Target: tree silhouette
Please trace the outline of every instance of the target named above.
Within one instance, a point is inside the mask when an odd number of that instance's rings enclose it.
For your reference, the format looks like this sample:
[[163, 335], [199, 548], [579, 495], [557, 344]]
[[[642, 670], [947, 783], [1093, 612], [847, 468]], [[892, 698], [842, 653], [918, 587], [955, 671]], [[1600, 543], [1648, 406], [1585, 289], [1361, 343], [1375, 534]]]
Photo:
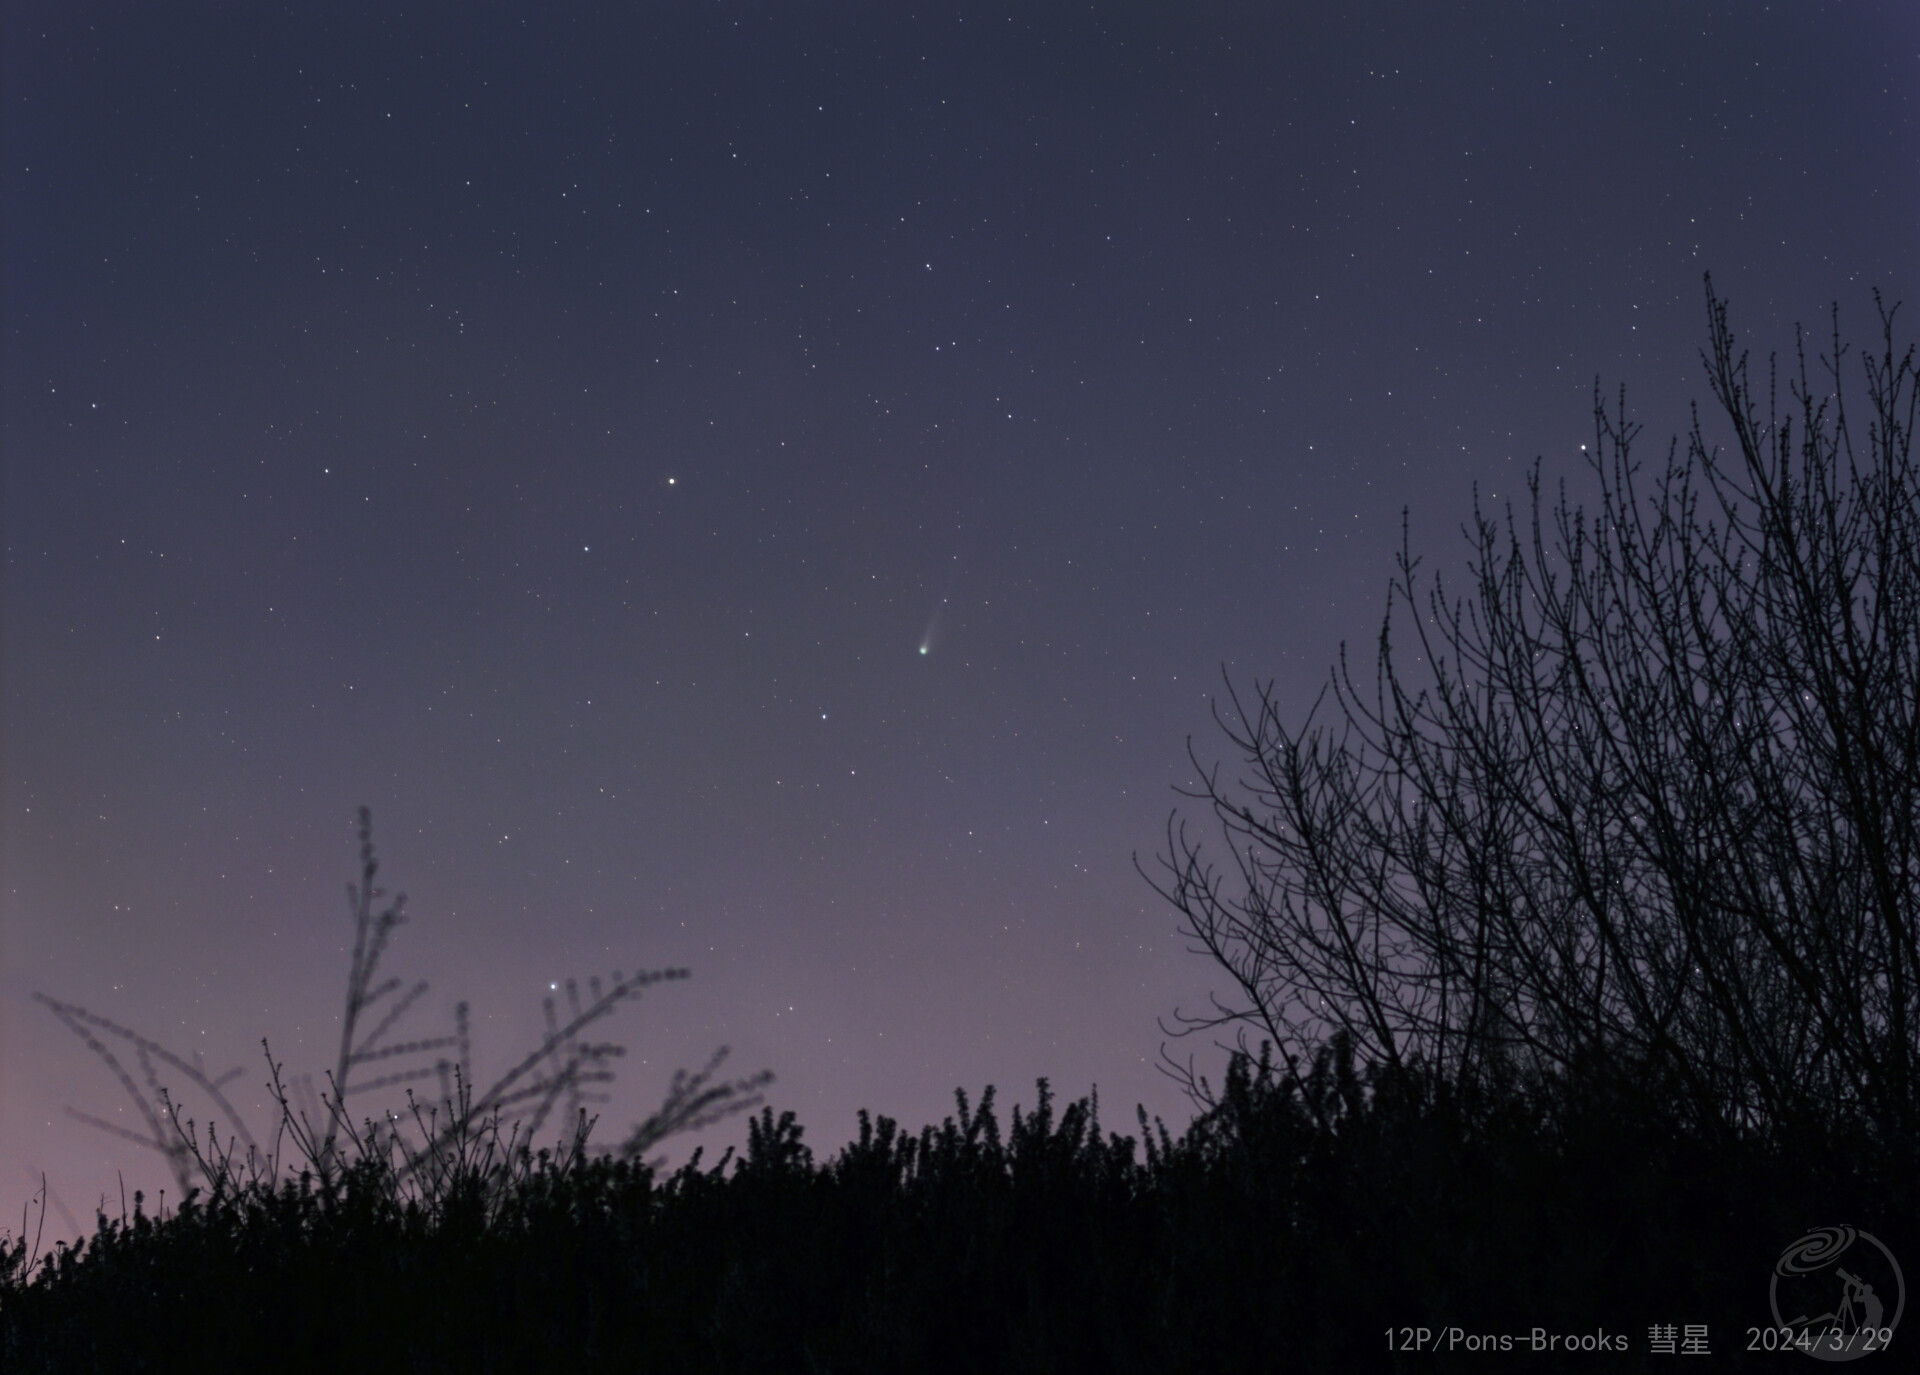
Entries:
[[[1540, 466], [1532, 470], [1530, 539], [1507, 510], [1504, 527], [1475, 506], [1468, 597], [1423, 585], [1404, 533], [1369, 692], [1355, 681], [1344, 647], [1329, 686], [1339, 720], [1288, 727], [1270, 682], [1227, 690], [1214, 715], [1246, 766], [1232, 778], [1190, 749], [1222, 845], [1176, 811], [1152, 883], [1182, 915], [1185, 932], [1230, 975], [1234, 993], [1200, 1015], [1175, 1012], [1174, 1034], [1231, 1027], [1273, 1041], [1297, 1064], [1299, 1050], [1343, 1034], [1364, 1062], [1421, 1067], [1462, 1092], [1518, 1082], [1590, 1084], [1600, 1075], [1663, 1103], [1709, 1137], [1768, 1139], [1845, 1122], [1884, 1146], [1915, 1141], [1920, 997], [1920, 485], [1914, 468], [1915, 354], [1895, 345], [1894, 310], [1880, 303], [1881, 347], [1864, 358], [1866, 434], [1846, 407], [1837, 306], [1830, 349], [1812, 368], [1802, 339], [1782, 397], [1777, 359], [1759, 387], [1708, 278], [1707, 381], [1732, 443], [1712, 443], [1698, 413], [1650, 489], [1621, 394], [1610, 413], [1595, 383], [1597, 513], [1559, 501], [1543, 518]], [[1207, 1082], [1168, 1057], [1170, 1069], [1204, 1100]], [[1394, 639], [1402, 606], [1412, 611], [1412, 641]]]
[[[563, 1023], [553, 997], [543, 999], [547, 1035], [489, 1088], [474, 1092], [467, 1003], [457, 1004], [453, 1034], [410, 1040], [395, 1039], [394, 1030], [430, 985], [376, 976], [393, 931], [405, 922], [403, 893], [381, 910], [369, 809], [358, 811], [361, 875], [346, 891], [355, 932], [338, 1053], [323, 1092], [303, 1077], [288, 1084], [267, 1047], [270, 1090], [281, 1111], [274, 1146], [265, 1150], [222, 1091], [241, 1068], [210, 1078], [198, 1053], [190, 1060], [105, 1016], [37, 992], [33, 995], [83, 1041], [116, 1077], [148, 1128], [144, 1135], [69, 1107], [70, 1115], [163, 1155], [183, 1195], [199, 1181], [219, 1192], [246, 1177], [274, 1180], [281, 1167], [279, 1140], [286, 1135], [322, 1182], [334, 1179], [355, 1159], [387, 1159], [396, 1186], [421, 1177], [430, 1188], [478, 1142], [496, 1142], [502, 1117], [518, 1113], [511, 1140], [528, 1143], [562, 1104], [575, 1151], [584, 1151], [589, 1122], [585, 1105], [607, 1101], [600, 1087], [615, 1077], [610, 1062], [626, 1053], [620, 1044], [585, 1039], [587, 1029], [653, 984], [690, 977], [684, 968], [590, 978], [586, 1002], [575, 979], [565, 983], [569, 1015]], [[678, 1071], [660, 1107], [633, 1128], [617, 1152], [634, 1159], [674, 1135], [702, 1128], [759, 1105], [773, 1076], [768, 1070], [731, 1083], [715, 1077], [730, 1052], [722, 1046], [699, 1072]], [[407, 1119], [392, 1110], [356, 1125], [346, 1105], [350, 1096], [405, 1086], [420, 1142], [406, 1138]], [[203, 1142], [166, 1082], [170, 1073], [201, 1093], [213, 1106]], [[431, 1106], [414, 1101], [412, 1086], [432, 1079], [439, 1090]], [[230, 1138], [222, 1148], [216, 1119], [224, 1120]], [[362, 1022], [379, 1012], [370, 1030]]]

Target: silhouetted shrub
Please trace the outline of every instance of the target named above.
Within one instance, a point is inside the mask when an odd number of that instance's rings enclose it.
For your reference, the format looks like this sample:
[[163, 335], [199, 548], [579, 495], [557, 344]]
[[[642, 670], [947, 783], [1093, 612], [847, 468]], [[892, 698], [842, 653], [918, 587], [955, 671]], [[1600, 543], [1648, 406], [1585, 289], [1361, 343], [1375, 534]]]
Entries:
[[1801, 1152], [1695, 1136], [1660, 1106], [1656, 1080], [1523, 1081], [1467, 1101], [1452, 1080], [1412, 1066], [1358, 1070], [1350, 1043], [1336, 1039], [1302, 1075], [1244, 1056], [1234, 1058], [1216, 1106], [1178, 1138], [1140, 1115], [1141, 1138], [1103, 1132], [1093, 1097], [1058, 1111], [1048, 1085], [1003, 1135], [991, 1089], [919, 1134], [862, 1113], [858, 1138], [817, 1164], [792, 1113], [753, 1118], [745, 1151], [662, 1175], [642, 1163], [570, 1150], [508, 1153], [509, 1168], [454, 1177], [430, 1201], [403, 1190], [376, 1156], [338, 1173], [196, 1195], [162, 1218], [135, 1207], [86, 1242], [32, 1263], [24, 1237], [0, 1255], [0, 1361], [9, 1372], [167, 1369], [200, 1352], [209, 1368], [594, 1371], [1114, 1371], [1464, 1369], [1482, 1356], [1389, 1353], [1387, 1330], [1456, 1324], [1469, 1333], [1607, 1332], [1628, 1340], [1630, 1370], [1648, 1359], [1649, 1324], [1706, 1322], [1718, 1364], [1743, 1366], [1747, 1327], [1766, 1325], [1768, 1270], [1784, 1245], [1820, 1222], [1862, 1224], [1900, 1254], [1919, 1254], [1909, 1186], [1823, 1135]]

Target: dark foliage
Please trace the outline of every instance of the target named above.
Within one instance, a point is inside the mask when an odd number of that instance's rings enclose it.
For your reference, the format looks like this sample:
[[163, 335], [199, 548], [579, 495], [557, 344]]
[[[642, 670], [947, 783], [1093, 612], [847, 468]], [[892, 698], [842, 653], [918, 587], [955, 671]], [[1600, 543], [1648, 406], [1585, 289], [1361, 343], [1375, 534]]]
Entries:
[[1790, 1152], [1701, 1141], [1657, 1107], [1536, 1081], [1466, 1102], [1446, 1079], [1411, 1068], [1362, 1070], [1339, 1040], [1302, 1075], [1280, 1075], [1269, 1057], [1235, 1059], [1214, 1108], [1178, 1139], [1141, 1117], [1143, 1140], [1102, 1132], [1096, 1098], [1057, 1111], [1048, 1090], [1003, 1133], [989, 1091], [918, 1135], [863, 1115], [858, 1140], [816, 1165], [791, 1114], [753, 1118], [746, 1154], [660, 1176], [643, 1163], [583, 1151], [475, 1153], [424, 1202], [379, 1157], [365, 1157], [336, 1176], [222, 1189], [158, 1218], [136, 1205], [83, 1244], [34, 1261], [23, 1236], [0, 1255], [0, 1365], [18, 1372], [252, 1368], [497, 1371], [1117, 1371], [1453, 1369], [1487, 1357], [1389, 1356], [1387, 1329], [1458, 1324], [1469, 1333], [1610, 1332], [1629, 1346], [1608, 1368], [1643, 1368], [1650, 1323], [1708, 1323], [1717, 1366], [1745, 1364], [1745, 1328], [1767, 1323], [1766, 1280], [1775, 1256], [1813, 1222], [1854, 1220], [1906, 1256], [1920, 1255], [1910, 1192], [1860, 1169], [1839, 1139]]
[[[397, 1027], [429, 988], [421, 979], [402, 994], [403, 980], [376, 976], [392, 936], [406, 922], [404, 893], [376, 912], [378, 871], [369, 809], [359, 809], [360, 881], [346, 888], [354, 935], [338, 1058], [321, 1093], [307, 1076], [287, 1083], [265, 1040], [272, 1094], [280, 1109], [279, 1133], [265, 1148], [221, 1090], [243, 1070], [209, 1077], [197, 1053], [190, 1061], [136, 1031], [79, 1005], [34, 993], [115, 1075], [147, 1129], [139, 1133], [69, 1107], [71, 1116], [164, 1156], [182, 1193], [200, 1185], [220, 1193], [240, 1180], [275, 1182], [282, 1170], [282, 1143], [288, 1140], [324, 1185], [355, 1147], [363, 1160], [382, 1154], [395, 1193], [413, 1183], [430, 1199], [439, 1185], [432, 1177], [411, 1182], [413, 1172], [463, 1166], [466, 1148], [485, 1145], [479, 1124], [513, 1113], [526, 1114], [514, 1131], [531, 1139], [561, 1107], [562, 1122], [581, 1123], [586, 1105], [607, 1101], [599, 1088], [615, 1077], [609, 1064], [626, 1053], [619, 1043], [590, 1041], [583, 1033], [654, 985], [690, 977], [684, 968], [614, 974], [610, 985], [590, 977], [585, 1002], [575, 979], [565, 981], [568, 1015], [562, 1023], [556, 998], [543, 998], [547, 1035], [489, 1088], [474, 1094], [468, 1005], [457, 1004], [454, 1034], [400, 1041]], [[676, 1071], [664, 1100], [616, 1149], [623, 1157], [642, 1157], [670, 1138], [697, 1131], [759, 1106], [773, 1075], [769, 1070], [731, 1082], [716, 1077], [731, 1051], [721, 1046], [699, 1072]], [[346, 1102], [353, 1095], [404, 1087], [420, 1142], [407, 1140], [401, 1114], [390, 1110], [356, 1129]], [[203, 1138], [175, 1099], [181, 1080], [204, 1096], [210, 1106]], [[437, 1079], [438, 1100], [422, 1106], [414, 1093]], [[219, 1145], [219, 1123], [227, 1125], [227, 1145]]]
[[[1342, 659], [1330, 685], [1334, 720], [1290, 722], [1270, 683], [1226, 690], [1219, 723], [1242, 762], [1237, 776], [1194, 756], [1203, 824], [1175, 815], [1156, 881], [1196, 945], [1229, 975], [1230, 994], [1206, 1013], [1176, 1017], [1179, 1032], [1231, 1029], [1295, 1051], [1343, 1033], [1365, 1065], [1424, 1064], [1465, 1093], [1531, 1074], [1631, 1095], [1649, 1076], [1694, 1131], [1728, 1144], [1804, 1145], [1845, 1123], [1880, 1152], [1884, 1168], [1920, 1175], [1920, 486], [1912, 448], [1920, 375], [1886, 308], [1874, 348], [1850, 359], [1836, 320], [1827, 354], [1757, 376], [1709, 282], [1706, 378], [1726, 445], [1698, 418], [1652, 474], [1633, 450], [1639, 428], [1595, 391], [1597, 510], [1544, 502], [1539, 468], [1530, 476], [1531, 521], [1476, 512], [1466, 596], [1422, 576], [1409, 548], [1391, 585], [1370, 686]], [[1173, 1066], [1204, 1101], [1205, 1083]]]

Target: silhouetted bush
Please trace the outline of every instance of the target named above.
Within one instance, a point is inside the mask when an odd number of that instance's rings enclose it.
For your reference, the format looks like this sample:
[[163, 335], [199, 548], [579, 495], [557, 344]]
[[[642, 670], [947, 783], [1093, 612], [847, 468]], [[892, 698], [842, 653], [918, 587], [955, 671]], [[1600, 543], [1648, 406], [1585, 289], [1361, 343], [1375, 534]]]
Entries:
[[375, 1156], [337, 1174], [197, 1194], [170, 1214], [101, 1218], [97, 1236], [33, 1263], [23, 1237], [0, 1255], [0, 1362], [11, 1372], [227, 1368], [515, 1371], [1149, 1371], [1464, 1368], [1486, 1356], [1390, 1355], [1387, 1329], [1457, 1325], [1469, 1333], [1609, 1333], [1628, 1342], [1628, 1370], [1649, 1362], [1649, 1324], [1707, 1323], [1717, 1366], [1748, 1364], [1746, 1328], [1766, 1325], [1768, 1271], [1784, 1246], [1816, 1223], [1856, 1222], [1901, 1254], [1919, 1255], [1910, 1187], [1826, 1137], [1801, 1152], [1705, 1141], [1661, 1109], [1653, 1079], [1636, 1095], [1619, 1079], [1515, 1083], [1467, 1102], [1450, 1079], [1411, 1067], [1358, 1070], [1350, 1043], [1336, 1040], [1303, 1075], [1278, 1072], [1270, 1057], [1234, 1059], [1216, 1106], [1177, 1139], [1141, 1114], [1141, 1139], [1102, 1131], [1096, 1098], [1057, 1111], [1047, 1084], [1003, 1135], [991, 1089], [919, 1134], [862, 1113], [858, 1138], [817, 1165], [792, 1114], [752, 1118], [745, 1153], [663, 1174], [633, 1159], [511, 1148], [506, 1169], [468, 1169], [424, 1202]]
[[1639, 427], [1595, 390], [1592, 512], [1561, 493], [1549, 509], [1540, 466], [1529, 475], [1530, 519], [1475, 508], [1465, 589], [1425, 574], [1405, 538], [1367, 681], [1344, 649], [1325, 696], [1300, 719], [1272, 683], [1228, 684], [1214, 713], [1238, 760], [1227, 770], [1193, 750], [1195, 807], [1173, 816], [1154, 882], [1195, 944], [1231, 977], [1208, 1011], [1175, 1016], [1179, 1032], [1223, 1030], [1307, 1051], [1344, 1032], [1364, 1065], [1419, 1061], [1464, 1089], [1530, 1074], [1583, 1083], [1629, 1063], [1693, 1129], [1736, 1146], [1756, 1137], [1804, 1145], [1845, 1122], [1855, 1145], [1920, 1168], [1920, 639], [1920, 472], [1913, 450], [1920, 368], [1883, 307], [1877, 344], [1850, 359], [1835, 316], [1829, 352], [1815, 360], [1799, 340], [1796, 367], [1752, 369], [1709, 282], [1706, 375], [1724, 444], [1700, 416], [1655, 467], [1635, 455]]

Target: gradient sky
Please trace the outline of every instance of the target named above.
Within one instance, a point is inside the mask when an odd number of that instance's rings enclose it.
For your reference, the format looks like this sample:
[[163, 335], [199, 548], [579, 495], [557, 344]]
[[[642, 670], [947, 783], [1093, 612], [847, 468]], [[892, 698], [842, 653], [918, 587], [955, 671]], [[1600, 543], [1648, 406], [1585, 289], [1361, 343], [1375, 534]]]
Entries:
[[166, 1182], [160, 1161], [64, 1114], [132, 1119], [115, 1081], [30, 994], [73, 1000], [240, 1076], [234, 1098], [268, 1127], [260, 1037], [296, 1072], [330, 1065], [346, 976], [355, 807], [372, 806], [385, 883], [411, 898], [387, 968], [434, 985], [407, 1026], [441, 1034], [459, 997], [474, 1005], [477, 1069], [496, 1073], [532, 1044], [550, 982], [664, 964], [695, 971], [604, 1025], [630, 1048], [597, 1138], [608, 1144], [655, 1103], [669, 1073], [727, 1042], [825, 1154], [849, 1138], [860, 1106], [918, 1125], [949, 1113], [956, 1085], [1030, 1103], [1038, 1075], [1071, 1099], [1098, 1085], [1109, 1127], [1131, 1129], [1136, 1102], [1183, 1126], [1188, 1104], [1156, 1067], [1163, 1018], [1223, 985], [1132, 866], [1161, 850], [1190, 735], [1210, 760], [1221, 665], [1307, 711], [1345, 639], [1370, 656], [1405, 512], [1426, 566], [1459, 572], [1473, 495], [1504, 504], [1535, 457], [1581, 490], [1594, 382], [1626, 387], [1656, 459], [1702, 385], [1706, 270], [1756, 352], [1791, 347], [1794, 321], [1870, 335], [1875, 288], [1920, 310], [1920, 10], [1907, 3], [804, 5], [154, 5], [4, 2], [4, 545], [0, 1015], [0, 1228], [46, 1172], [61, 1207], [88, 1225], [100, 1196]]

